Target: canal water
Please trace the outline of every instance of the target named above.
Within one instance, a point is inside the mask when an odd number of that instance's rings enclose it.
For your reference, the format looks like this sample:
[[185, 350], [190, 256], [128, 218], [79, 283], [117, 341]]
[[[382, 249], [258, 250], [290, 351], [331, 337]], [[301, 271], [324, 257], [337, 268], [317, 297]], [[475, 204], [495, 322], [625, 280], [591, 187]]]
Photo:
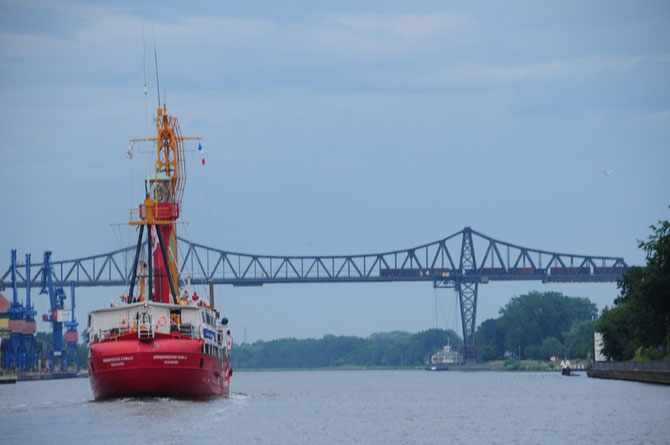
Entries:
[[621, 444], [670, 444], [670, 386], [587, 378], [584, 374], [578, 377], [562, 377], [558, 373], [379, 371], [304, 371], [300, 372], [236, 372], [232, 378], [232, 397], [195, 401], [164, 399], [125, 399], [94, 403], [87, 379], [29, 382], [0, 386], [0, 444], [127, 444], [131, 443], [166, 444], [250, 443], [303, 444], [357, 443], [362, 444], [431, 444], [502, 443], [521, 444], [556, 443]]

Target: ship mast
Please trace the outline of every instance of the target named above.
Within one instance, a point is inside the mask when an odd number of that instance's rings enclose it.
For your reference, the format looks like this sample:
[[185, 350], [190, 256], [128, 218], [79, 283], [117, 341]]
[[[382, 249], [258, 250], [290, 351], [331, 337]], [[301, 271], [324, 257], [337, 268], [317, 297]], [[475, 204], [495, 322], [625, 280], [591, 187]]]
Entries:
[[156, 138], [145, 138], [131, 139], [131, 142], [146, 141], [156, 142], [156, 159], [154, 172], [145, 182], [145, 199], [137, 209], [131, 209], [131, 218], [130, 225], [140, 226], [138, 241], [129, 294], [128, 302], [132, 302], [144, 227], [147, 226], [147, 250], [149, 289], [147, 299], [164, 303], [177, 302], [178, 279], [176, 221], [179, 217], [185, 182], [185, 162], [183, 140], [200, 140], [202, 137], [182, 137], [177, 117], [168, 115], [165, 103], [162, 107], [157, 109], [156, 126], [157, 134]]

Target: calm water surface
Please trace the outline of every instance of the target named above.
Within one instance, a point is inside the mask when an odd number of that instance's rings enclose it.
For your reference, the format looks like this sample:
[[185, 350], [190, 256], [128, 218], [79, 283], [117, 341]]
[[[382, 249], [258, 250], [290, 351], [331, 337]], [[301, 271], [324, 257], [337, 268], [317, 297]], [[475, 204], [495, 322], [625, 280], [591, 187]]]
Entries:
[[113, 444], [144, 443], [148, 444], [265, 443], [289, 444], [316, 443], [387, 443], [402, 444], [501, 443], [604, 444], [621, 443], [670, 444], [670, 387], [630, 382], [590, 379], [584, 376], [569, 378], [553, 373], [480, 372], [474, 373], [453, 372], [431, 373], [423, 371], [308, 371], [302, 372], [237, 372], [233, 377], [231, 398], [194, 401], [163, 399], [127, 399], [94, 403], [87, 379], [19, 383], [0, 386], [0, 444], [66, 444], [78, 443]]

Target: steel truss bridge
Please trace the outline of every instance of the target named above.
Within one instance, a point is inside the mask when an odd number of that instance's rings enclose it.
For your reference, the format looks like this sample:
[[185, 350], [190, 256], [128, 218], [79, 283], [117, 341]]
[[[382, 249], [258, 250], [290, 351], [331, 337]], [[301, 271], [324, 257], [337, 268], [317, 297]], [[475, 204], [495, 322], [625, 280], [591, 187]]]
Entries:
[[[498, 240], [467, 227], [441, 240], [407, 249], [379, 253], [352, 255], [306, 256], [257, 255], [221, 250], [179, 238], [180, 266], [180, 280], [184, 282], [187, 276], [196, 284], [231, 284], [235, 286], [258, 286], [277, 283], [332, 283], [414, 281], [429, 281], [436, 287], [454, 288], [459, 295], [465, 358], [475, 357], [474, 339], [478, 290], [479, 285], [494, 281], [583, 282], [615, 282], [628, 268], [623, 258], [561, 253], [529, 248]], [[131, 266], [135, 245], [112, 252], [70, 260], [52, 261], [52, 272], [55, 285], [62, 286], [74, 282], [75, 286], [127, 286], [132, 276]], [[42, 264], [33, 264], [33, 274], [27, 278], [24, 265], [17, 265], [17, 285], [24, 288], [29, 280], [32, 286], [40, 286]], [[9, 268], [0, 278], [1, 289], [11, 272]]]

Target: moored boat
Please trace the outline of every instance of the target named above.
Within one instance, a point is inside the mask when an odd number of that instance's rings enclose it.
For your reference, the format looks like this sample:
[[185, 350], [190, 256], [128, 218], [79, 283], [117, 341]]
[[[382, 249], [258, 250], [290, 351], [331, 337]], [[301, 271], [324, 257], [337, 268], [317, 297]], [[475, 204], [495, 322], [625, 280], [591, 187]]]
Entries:
[[574, 373], [573, 374], [571, 364], [569, 360], [563, 360], [565, 361], [561, 361], [560, 368], [561, 366], [561, 374], [564, 376], [573, 376], [578, 375]]
[[447, 371], [451, 365], [463, 364], [463, 358], [460, 353], [452, 349], [449, 344], [444, 346], [441, 350], [434, 354], [426, 365], [426, 370], [435, 371]]

